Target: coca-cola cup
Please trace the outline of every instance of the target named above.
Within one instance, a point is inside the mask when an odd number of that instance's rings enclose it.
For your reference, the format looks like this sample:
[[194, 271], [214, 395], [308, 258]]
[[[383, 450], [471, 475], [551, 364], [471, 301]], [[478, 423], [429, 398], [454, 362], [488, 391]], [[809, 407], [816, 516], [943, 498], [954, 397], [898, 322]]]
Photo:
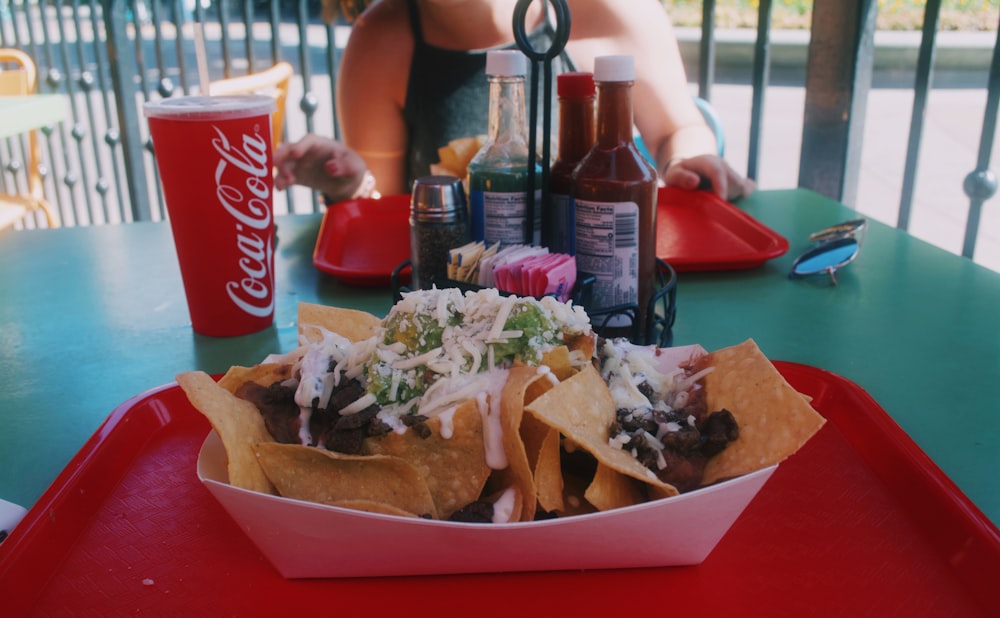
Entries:
[[271, 112], [277, 107], [273, 97], [260, 95], [178, 97], [146, 103], [145, 108], [194, 332], [211, 336], [235, 336], [259, 331], [273, 324], [275, 301], [273, 245], [274, 240]]

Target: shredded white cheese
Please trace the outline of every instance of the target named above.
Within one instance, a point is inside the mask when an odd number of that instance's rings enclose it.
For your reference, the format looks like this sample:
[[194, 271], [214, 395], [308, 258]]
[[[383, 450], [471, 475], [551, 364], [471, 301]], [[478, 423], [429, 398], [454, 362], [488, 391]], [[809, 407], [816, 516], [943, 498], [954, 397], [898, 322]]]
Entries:
[[376, 399], [375, 395], [366, 393], [366, 394], [338, 411], [342, 415], [351, 415], [362, 411], [376, 403]]

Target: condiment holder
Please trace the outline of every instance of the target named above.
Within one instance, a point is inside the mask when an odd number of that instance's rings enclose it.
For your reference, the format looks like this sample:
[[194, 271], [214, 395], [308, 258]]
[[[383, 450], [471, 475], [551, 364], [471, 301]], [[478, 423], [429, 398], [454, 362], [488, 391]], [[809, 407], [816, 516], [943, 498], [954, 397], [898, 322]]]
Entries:
[[[461, 246], [466, 241], [445, 239], [450, 234], [465, 233], [468, 239], [469, 223], [448, 209], [460, 199], [464, 207], [465, 195], [461, 182], [450, 177], [428, 177], [419, 179], [414, 184], [411, 211], [411, 259], [402, 263], [392, 272], [393, 298], [399, 301], [401, 294], [417, 288], [454, 287], [464, 290], [480, 289], [477, 285], [452, 280], [447, 277], [447, 250]], [[551, 208], [549, 166], [541, 165], [541, 179], [535, 177], [537, 117], [542, 113], [541, 161], [550, 162], [552, 91], [552, 61], [564, 48], [568, 40], [571, 22], [569, 10], [565, 0], [552, 0], [551, 5], [556, 17], [554, 40], [547, 50], [537, 50], [532, 47], [527, 34], [526, 21], [527, 9], [533, 0], [518, 0], [513, 19], [515, 42], [532, 64], [529, 100], [529, 146], [528, 179], [529, 221], [534, 220], [534, 210]], [[626, 336], [635, 344], [665, 347], [672, 345], [672, 329], [676, 314], [676, 272], [667, 262], [656, 258], [654, 290], [642, 311], [636, 302], [593, 310], [591, 300], [595, 279], [593, 275], [581, 272], [570, 298], [573, 302], [588, 311], [595, 332], [604, 336]], [[400, 279], [412, 267], [413, 288], [402, 285]], [[534, 203], [535, 187], [540, 187], [541, 204]], [[543, 88], [541, 107], [538, 100], [538, 87]]]

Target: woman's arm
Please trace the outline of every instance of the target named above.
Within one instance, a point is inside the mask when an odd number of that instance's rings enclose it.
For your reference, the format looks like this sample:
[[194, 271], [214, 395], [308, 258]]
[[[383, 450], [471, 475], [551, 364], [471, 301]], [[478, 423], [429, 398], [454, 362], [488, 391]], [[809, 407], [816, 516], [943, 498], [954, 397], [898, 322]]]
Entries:
[[359, 154], [375, 178], [377, 190], [383, 194], [406, 193], [405, 170], [408, 136], [403, 117], [403, 110], [413, 43], [403, 2], [384, 0], [369, 8], [355, 23], [342, 58], [337, 84], [337, 106], [344, 144]]

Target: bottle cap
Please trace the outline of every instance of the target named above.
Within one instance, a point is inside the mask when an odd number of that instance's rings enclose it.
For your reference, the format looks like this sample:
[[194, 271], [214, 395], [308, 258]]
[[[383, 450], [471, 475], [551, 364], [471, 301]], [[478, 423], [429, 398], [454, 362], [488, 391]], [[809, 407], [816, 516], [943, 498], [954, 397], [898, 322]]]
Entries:
[[491, 50], [487, 52], [486, 67], [486, 71], [487, 75], [498, 76], [522, 76], [526, 75], [527, 69], [527, 58], [523, 53], [517, 50]]
[[596, 82], [610, 82], [635, 81], [635, 68], [633, 56], [628, 55], [596, 56], [595, 63], [594, 78]]
[[588, 72], [565, 72], [557, 76], [557, 93], [559, 97], [581, 98], [595, 95], [595, 86], [593, 74]]

